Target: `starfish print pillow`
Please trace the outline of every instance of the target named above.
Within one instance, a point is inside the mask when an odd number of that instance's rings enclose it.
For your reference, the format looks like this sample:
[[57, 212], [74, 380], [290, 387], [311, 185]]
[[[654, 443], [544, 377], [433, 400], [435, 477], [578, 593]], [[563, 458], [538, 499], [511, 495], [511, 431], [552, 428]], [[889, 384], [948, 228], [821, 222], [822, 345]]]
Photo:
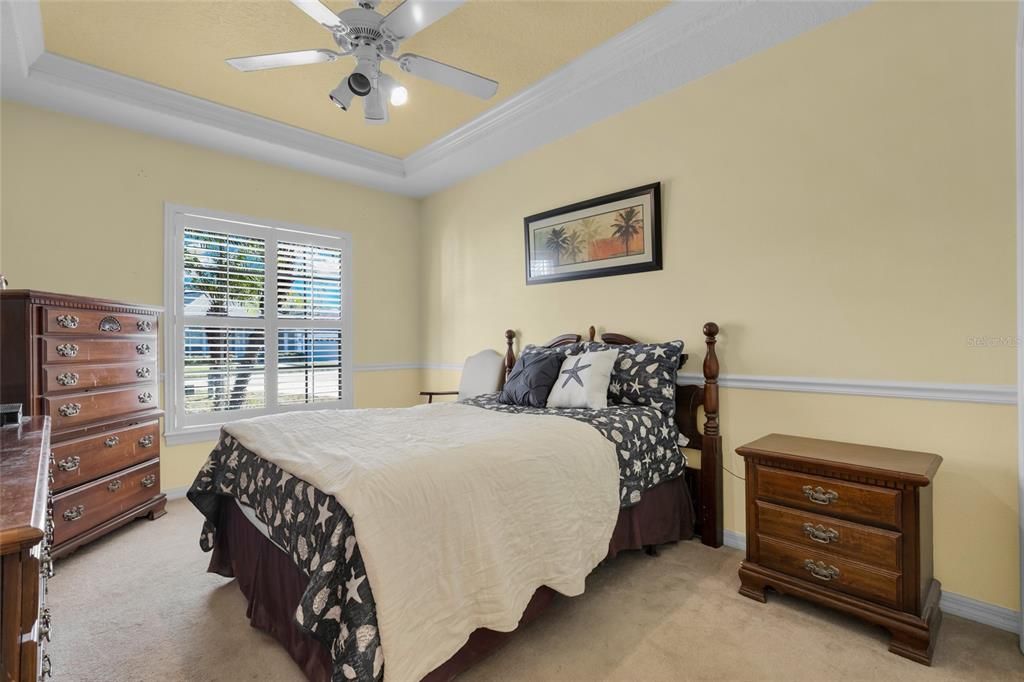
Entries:
[[[670, 416], [675, 414], [675, 381], [683, 349], [683, 343], [680, 339], [665, 343], [651, 344], [635, 344], [616, 346], [619, 352], [611, 375], [608, 398], [611, 404], [630, 405], [641, 405], [657, 407]], [[591, 342], [586, 346], [590, 352], [603, 350], [612, 347], [606, 344]]]
[[567, 356], [561, 365], [561, 369], [548, 396], [546, 406], [550, 408], [578, 408], [603, 409], [608, 407], [607, 394], [612, 370], [619, 350], [612, 349]]

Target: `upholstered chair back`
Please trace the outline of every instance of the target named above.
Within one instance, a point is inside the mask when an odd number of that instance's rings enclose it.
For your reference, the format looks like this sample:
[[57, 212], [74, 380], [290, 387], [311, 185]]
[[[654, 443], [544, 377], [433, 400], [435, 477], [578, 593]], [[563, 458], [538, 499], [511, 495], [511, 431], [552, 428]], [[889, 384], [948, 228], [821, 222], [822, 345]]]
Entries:
[[499, 391], [503, 381], [505, 372], [504, 359], [499, 353], [491, 349], [487, 349], [479, 352], [467, 358], [464, 365], [459, 386], [458, 399], [461, 400]]

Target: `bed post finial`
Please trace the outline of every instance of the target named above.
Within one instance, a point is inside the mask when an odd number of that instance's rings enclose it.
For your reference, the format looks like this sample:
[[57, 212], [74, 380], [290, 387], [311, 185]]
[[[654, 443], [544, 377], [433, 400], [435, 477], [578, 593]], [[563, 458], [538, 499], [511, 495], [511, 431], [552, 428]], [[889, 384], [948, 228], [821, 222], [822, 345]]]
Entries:
[[703, 372], [705, 380], [703, 402], [705, 414], [704, 434], [702, 440], [701, 469], [701, 527], [702, 543], [714, 547], [720, 547], [723, 543], [723, 515], [722, 446], [719, 421], [719, 363], [716, 353], [717, 336], [720, 330], [715, 322], [707, 322], [703, 328], [707, 350], [703, 365]]
[[589, 336], [589, 341], [594, 343], [596, 335], [596, 331], [595, 326], [591, 325], [588, 330]]
[[515, 364], [516, 358], [513, 349], [514, 340], [516, 335], [516, 331], [508, 328], [505, 332], [506, 344], [507, 348], [504, 361], [505, 367], [505, 378], [507, 379]]
[[719, 436], [718, 407], [718, 387], [719, 363], [716, 352], [717, 336], [719, 332], [719, 326], [713, 322], [707, 322], [703, 328], [707, 349], [703, 365], [703, 372], [705, 379], [705, 413], [706, 417], [705, 434], [712, 436]]

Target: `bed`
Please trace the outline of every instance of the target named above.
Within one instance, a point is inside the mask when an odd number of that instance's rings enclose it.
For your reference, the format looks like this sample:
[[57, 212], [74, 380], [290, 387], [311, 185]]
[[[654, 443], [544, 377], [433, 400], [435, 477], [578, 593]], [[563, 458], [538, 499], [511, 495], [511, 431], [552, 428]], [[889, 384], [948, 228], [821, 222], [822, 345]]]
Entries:
[[[703, 545], [722, 545], [721, 439], [719, 434], [717, 324], [704, 325], [706, 350], [702, 384], [676, 383], [670, 413], [648, 405], [609, 406], [607, 410], [524, 408], [499, 404], [495, 396], [396, 410], [311, 411], [238, 422], [227, 427], [187, 495], [205, 517], [199, 545], [212, 553], [208, 571], [236, 579], [247, 600], [250, 623], [278, 639], [310, 680], [448, 680], [514, 636], [514, 630], [537, 617], [557, 594], [578, 595], [592, 567], [621, 551], [643, 549], [654, 555], [658, 545], [699, 536]], [[571, 350], [596, 340], [593, 326], [586, 342], [576, 334], [560, 335], [541, 348]], [[623, 334], [604, 333], [599, 342], [613, 347], [638, 343]], [[514, 333], [506, 332], [505, 374], [515, 365]], [[699, 468], [690, 466], [678, 442], [700, 452]]]

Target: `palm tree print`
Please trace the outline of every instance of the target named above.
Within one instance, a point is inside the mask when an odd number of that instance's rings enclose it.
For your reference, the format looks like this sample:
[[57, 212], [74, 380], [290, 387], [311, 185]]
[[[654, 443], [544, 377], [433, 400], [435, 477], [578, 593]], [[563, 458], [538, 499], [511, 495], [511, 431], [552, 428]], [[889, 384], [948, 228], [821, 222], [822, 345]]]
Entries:
[[637, 207], [629, 207], [617, 213], [612, 223], [613, 236], [623, 242], [625, 247], [627, 257], [630, 253], [630, 240], [643, 231], [643, 219]]
[[587, 242], [581, 233], [574, 229], [568, 236], [566, 248], [566, 255], [571, 258], [573, 263], [577, 263], [579, 258], [583, 253]]
[[545, 247], [554, 253], [556, 262], [560, 261], [560, 257], [564, 255], [568, 252], [569, 242], [569, 238], [566, 234], [566, 228], [562, 226], [552, 228], [552, 229], [545, 242]]

